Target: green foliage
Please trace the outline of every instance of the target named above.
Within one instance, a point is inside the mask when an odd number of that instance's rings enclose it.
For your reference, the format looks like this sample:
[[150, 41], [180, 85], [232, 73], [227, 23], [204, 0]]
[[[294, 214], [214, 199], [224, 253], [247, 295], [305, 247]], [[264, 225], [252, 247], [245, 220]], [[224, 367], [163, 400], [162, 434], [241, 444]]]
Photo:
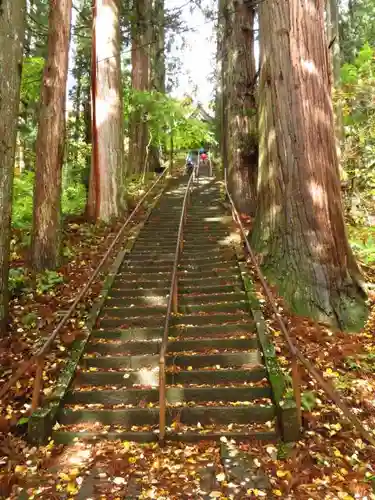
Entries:
[[30, 228], [32, 220], [33, 198], [33, 192], [34, 174], [31, 172], [25, 172], [19, 176], [15, 176], [14, 180], [13, 195], [13, 203], [12, 208], [13, 212], [12, 217], [12, 224], [14, 228], [21, 229], [26, 229]]
[[348, 230], [349, 236], [349, 240], [352, 248], [356, 255], [359, 260], [369, 265], [375, 264], [375, 227], [363, 226], [349, 226]]
[[24, 268], [21, 267], [17, 268], [10, 268], [9, 273], [8, 286], [11, 297], [17, 296], [23, 293], [27, 290], [28, 282], [28, 277], [27, 272]]
[[305, 411], [311, 411], [315, 408], [316, 404], [316, 396], [315, 392], [309, 391], [304, 391], [301, 396], [301, 400], [302, 406]]
[[[27, 269], [20, 267], [18, 268], [11, 268], [9, 272], [9, 278], [8, 285], [11, 297], [14, 297], [31, 292], [33, 288], [32, 277]], [[64, 279], [62, 275], [55, 271], [46, 270], [46, 271], [36, 276], [36, 291], [40, 294], [49, 293], [53, 291], [56, 286], [64, 282]], [[24, 325], [34, 323], [34, 319], [29, 315], [25, 315], [23, 318]]]
[[34, 102], [39, 99], [41, 82], [45, 60], [41, 57], [30, 57], [24, 59], [22, 74], [21, 87], [21, 101], [26, 102]]
[[62, 209], [64, 214], [79, 214], [83, 213], [85, 207], [86, 201], [86, 189], [84, 185], [80, 183], [76, 183], [69, 186], [64, 189], [62, 195]]
[[[33, 196], [34, 172], [23, 172], [22, 174], [14, 177], [12, 226], [17, 229], [29, 230], [32, 222]], [[82, 183], [76, 182], [64, 187], [62, 195], [62, 210], [63, 214], [79, 214], [84, 211], [86, 200], [86, 188]]]
[[375, 373], [375, 353], [370, 353], [365, 355], [350, 356], [345, 359], [345, 363], [347, 367], [351, 370], [359, 371], [363, 373]]
[[375, 3], [371, 0], [358, 0], [349, 3], [345, 0], [340, 2], [340, 44], [343, 57], [343, 61], [349, 62], [353, 62], [361, 48], [367, 41], [372, 47], [375, 43]]
[[28, 423], [29, 419], [29, 417], [22, 417], [18, 420], [17, 425], [18, 426], [22, 426]]
[[26, 327], [27, 327], [31, 328], [36, 326], [38, 318], [37, 314], [33, 312], [29, 312], [31, 313], [25, 314], [22, 318], [22, 324]]
[[355, 190], [362, 192], [367, 200], [371, 203], [375, 193], [375, 90], [375, 67], [374, 50], [367, 42], [359, 52], [353, 63], [344, 64], [341, 71], [341, 78], [342, 86], [336, 97], [341, 100], [346, 139], [343, 151], [343, 160], [347, 177], [355, 180]]
[[125, 121], [127, 128], [129, 124], [129, 118], [134, 110], [141, 110], [143, 115], [143, 119], [147, 121], [150, 135], [150, 143], [156, 146], [167, 144], [169, 146], [171, 134], [173, 135], [173, 141], [175, 150], [182, 149], [190, 149], [198, 147], [203, 143], [214, 143], [214, 135], [213, 131], [208, 124], [199, 119], [197, 110], [192, 105], [190, 100], [179, 101], [159, 92], [150, 92], [132, 91], [131, 93], [128, 87], [124, 94], [125, 107]]
[[60, 274], [55, 271], [46, 270], [43, 274], [38, 275], [37, 280], [37, 293], [42, 294], [49, 292], [56, 287], [56, 285], [60, 284], [64, 282], [64, 278]]

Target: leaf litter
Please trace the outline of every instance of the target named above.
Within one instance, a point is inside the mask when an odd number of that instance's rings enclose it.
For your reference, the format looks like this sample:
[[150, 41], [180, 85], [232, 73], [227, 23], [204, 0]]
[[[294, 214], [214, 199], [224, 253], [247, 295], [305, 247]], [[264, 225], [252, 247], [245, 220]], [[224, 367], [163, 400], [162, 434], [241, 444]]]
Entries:
[[[75, 442], [72, 446], [56, 446], [52, 441], [45, 447], [31, 448], [20, 438], [10, 434], [7, 429], [0, 444], [0, 496], [16, 499], [22, 487], [30, 498], [74, 498], [88, 488], [94, 491], [94, 498], [118, 499], [135, 492], [137, 498], [156, 498], [160, 499], [199, 498], [205, 494], [210, 498], [233, 499], [265, 497], [265, 492], [254, 488], [245, 489], [227, 477], [220, 459], [220, 445], [214, 442], [204, 441], [190, 445], [173, 443], [161, 448], [155, 442], [145, 445], [121, 441], [92, 443]], [[375, 499], [375, 450], [365, 443], [342, 418], [336, 407], [327, 400], [321, 391], [302, 370], [302, 381], [304, 393], [304, 432], [301, 440], [293, 444], [248, 442], [239, 442], [238, 449], [257, 458], [253, 461], [265, 470], [270, 478], [273, 498], [310, 500], [330, 500]], [[375, 347], [375, 294], [371, 298], [371, 313], [365, 329], [355, 336], [334, 331], [288, 313], [280, 300], [279, 307], [290, 327], [293, 335], [306, 357], [310, 358], [336, 386], [348, 404], [360, 417], [371, 433], [375, 428], [375, 409], [374, 405], [375, 383], [374, 361]], [[288, 374], [288, 355], [277, 327], [269, 310], [264, 305], [264, 312], [284, 370]], [[210, 491], [202, 489], [202, 470], [214, 470]], [[200, 428], [184, 426], [177, 420], [171, 426], [171, 430], [179, 432], [196, 431]], [[26, 376], [16, 393], [21, 403], [26, 399], [22, 391], [28, 380]], [[21, 345], [14, 348], [15, 359], [20, 360], [27, 349]], [[219, 431], [240, 431], [235, 424], [230, 426], [214, 426]], [[132, 426], [133, 431], [158, 430], [155, 426]], [[55, 358], [47, 366], [47, 371], [53, 367], [58, 370], [59, 359]], [[90, 428], [97, 433], [103, 432], [102, 426], [92, 423]], [[15, 413], [10, 400], [5, 408], [10, 414]], [[21, 335], [21, 340], [27, 343], [29, 335]], [[124, 432], [120, 426], [114, 426], [115, 432]], [[257, 294], [265, 304], [258, 285]], [[9, 369], [5, 362], [5, 376]]]

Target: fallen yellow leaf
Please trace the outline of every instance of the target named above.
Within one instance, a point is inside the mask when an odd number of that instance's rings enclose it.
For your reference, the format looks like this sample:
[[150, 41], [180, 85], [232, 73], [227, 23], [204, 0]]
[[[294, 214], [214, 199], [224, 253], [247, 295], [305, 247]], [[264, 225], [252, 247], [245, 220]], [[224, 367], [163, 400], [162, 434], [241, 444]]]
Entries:
[[78, 492], [78, 490], [75, 483], [71, 482], [67, 484], [66, 490], [69, 494], [76, 495]]

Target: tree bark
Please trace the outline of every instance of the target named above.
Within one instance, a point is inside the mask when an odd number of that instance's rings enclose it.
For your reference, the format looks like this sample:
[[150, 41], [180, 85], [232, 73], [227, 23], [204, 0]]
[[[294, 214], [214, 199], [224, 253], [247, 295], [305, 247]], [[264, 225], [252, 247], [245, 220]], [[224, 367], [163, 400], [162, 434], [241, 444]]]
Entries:
[[[145, 91], [149, 90], [149, 70], [150, 66], [149, 53], [149, 41], [148, 14], [151, 8], [151, 0], [139, 0], [134, 3], [134, 8], [132, 24], [132, 49], [131, 53], [132, 65], [132, 89], [136, 91]], [[142, 173], [146, 157], [146, 151], [148, 140], [148, 129], [143, 110], [139, 108], [133, 111], [130, 117], [129, 134], [129, 163], [130, 173]]]
[[[152, 56], [150, 62], [150, 89], [165, 94], [165, 78], [166, 74], [165, 59], [165, 9], [164, 0], [153, 0], [151, 25], [152, 35], [150, 51]], [[161, 157], [161, 144], [151, 143], [149, 150], [149, 160], [151, 171], [160, 168], [162, 162]]]
[[165, 79], [166, 75], [165, 56], [165, 0], [153, 0], [151, 25], [152, 27], [152, 44], [150, 48], [152, 54], [151, 65], [151, 89], [165, 94]]
[[[326, 14], [327, 36], [330, 51], [332, 74], [331, 83], [336, 91], [340, 91], [340, 79], [341, 59], [339, 25], [339, 14], [337, 0], [326, 0]], [[339, 160], [341, 156], [341, 146], [344, 138], [343, 119], [343, 113], [342, 106], [338, 99], [336, 99], [334, 107], [335, 116], [336, 146]]]
[[228, 135], [227, 131], [228, 121], [228, 81], [227, 77], [228, 71], [228, 57], [229, 53], [228, 48], [228, 43], [230, 36], [229, 25], [230, 27], [230, 14], [227, 0], [219, 0], [219, 21], [220, 19], [219, 30], [220, 58], [220, 85], [221, 89], [220, 100], [220, 120], [221, 124], [219, 133], [220, 135], [220, 151], [222, 159], [224, 171], [228, 171]]
[[96, 0], [96, 22], [94, 40], [96, 51], [96, 93], [93, 97], [95, 101], [95, 118], [93, 140], [93, 162], [96, 147], [97, 163], [97, 168], [91, 171], [95, 177], [94, 182], [97, 190], [96, 201], [96, 219], [101, 221], [108, 222], [113, 218], [120, 217], [126, 209], [125, 192], [124, 186], [125, 174], [123, 132], [123, 113], [122, 98], [120, 45], [119, 0]]
[[277, 283], [279, 291], [295, 311], [345, 328], [356, 329], [366, 318], [365, 295], [361, 287], [360, 274], [347, 239], [341, 200], [338, 161], [335, 145], [334, 122], [329, 80], [329, 62], [324, 25], [324, 0], [288, 0], [267, 0], [260, 4], [261, 55], [260, 108], [260, 152], [258, 190], [258, 203], [252, 240], [255, 248], [261, 256], [264, 270], [271, 281]]
[[45, 269], [53, 269], [59, 266], [61, 238], [61, 179], [65, 139], [65, 120], [66, 86], [68, 71], [68, 59], [70, 35], [72, 0], [51, 0], [49, 17], [48, 54], [44, 69], [41, 93], [38, 130], [36, 146], [36, 160], [34, 194], [34, 212], [32, 242], [32, 261], [34, 269], [39, 271]]
[[224, 78], [226, 82], [226, 107], [224, 133], [228, 135], [225, 141], [227, 158], [226, 162], [228, 170], [228, 186], [237, 208], [240, 212], [255, 215], [258, 147], [255, 89], [256, 85], [256, 70], [254, 52], [254, 20], [255, 12], [253, 8], [243, 0], [227, 0], [227, 4], [225, 49], [227, 53]]
[[8, 285], [9, 263], [11, 219], [12, 191], [17, 131], [17, 121], [20, 98], [20, 83], [21, 77], [26, 5], [26, 0], [3, 0], [0, 4], [0, 112], [1, 119], [0, 124], [0, 334], [5, 334], [8, 314]]
[[76, 164], [78, 161], [79, 146], [80, 136], [80, 131], [81, 109], [81, 96], [82, 86], [81, 84], [82, 72], [80, 68], [79, 69], [76, 76], [76, 82], [77, 80], [74, 99], [74, 130], [73, 139], [75, 143], [74, 147], [75, 147], [74, 153], [73, 160]]

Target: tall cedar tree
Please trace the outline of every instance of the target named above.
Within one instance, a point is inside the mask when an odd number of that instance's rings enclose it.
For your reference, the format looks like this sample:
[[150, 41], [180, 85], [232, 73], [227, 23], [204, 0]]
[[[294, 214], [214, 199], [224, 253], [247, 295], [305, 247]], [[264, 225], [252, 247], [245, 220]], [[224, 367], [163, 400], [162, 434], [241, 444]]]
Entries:
[[[340, 51], [339, 19], [339, 12], [337, 0], [326, 0], [326, 19], [328, 43], [330, 48], [332, 75], [331, 82], [336, 89], [338, 89], [340, 82], [341, 56]], [[339, 100], [337, 99], [334, 105], [336, 137], [337, 141], [337, 149], [339, 157], [341, 153], [341, 143], [344, 137], [343, 120], [343, 113], [342, 106]]]
[[[132, 28], [132, 50], [131, 54], [132, 70], [132, 88], [136, 91], [145, 91], [149, 90], [150, 77], [150, 40], [151, 32], [149, 22], [149, 15], [151, 11], [152, 0], [137, 0], [133, 5]], [[130, 118], [129, 133], [129, 161], [130, 173], [141, 173], [145, 167], [148, 139], [148, 129], [147, 124], [144, 118], [144, 111], [140, 107], [133, 111]]]
[[3, 0], [0, 4], [0, 112], [1, 119], [0, 124], [0, 333], [4, 333], [7, 321], [8, 305], [8, 283], [10, 240], [10, 227], [11, 217], [13, 176], [17, 129], [17, 121], [20, 99], [20, 82], [21, 76], [25, 20], [26, 0]]
[[34, 212], [32, 240], [32, 262], [35, 270], [55, 269], [59, 265], [61, 236], [61, 185], [65, 138], [65, 119], [66, 87], [68, 71], [68, 59], [70, 35], [72, 0], [51, 0], [50, 6], [48, 36], [48, 55], [45, 63], [41, 91], [38, 132], [36, 146], [36, 159], [34, 197]]
[[252, 240], [256, 249], [262, 257], [263, 268], [271, 280], [277, 283], [279, 291], [296, 311], [344, 327], [354, 329], [361, 325], [366, 315], [365, 296], [361, 286], [361, 277], [347, 239], [341, 201], [338, 162], [335, 144], [334, 122], [329, 79], [330, 68], [324, 25], [324, 0], [266, 0], [260, 4], [260, 26], [261, 66], [260, 89], [260, 153], [257, 212]]
[[224, 17], [223, 72], [222, 92], [225, 96], [224, 123], [223, 132], [226, 136], [225, 141], [225, 153], [228, 157], [224, 160], [228, 170], [228, 186], [238, 210], [244, 213], [255, 215], [258, 150], [258, 143], [255, 93], [256, 71], [254, 52], [254, 8], [244, 0], [226, 0], [224, 7]]
[[96, 83], [93, 98], [95, 109], [93, 116], [93, 152], [90, 185], [90, 190], [95, 192], [95, 196], [89, 195], [91, 202], [95, 204], [95, 214], [97, 220], [108, 222], [113, 218], [120, 217], [126, 209], [124, 184], [125, 180], [123, 117], [121, 74], [121, 65], [120, 16], [119, 0], [96, 0], [96, 6], [94, 20], [93, 41], [95, 48], [93, 55], [96, 59], [96, 63], [93, 67], [94, 72], [96, 67]]
[[[152, 91], [156, 91], [160, 93], [165, 93], [165, 79], [166, 75], [165, 54], [165, 4], [164, 0], [153, 0], [152, 9], [152, 22], [151, 24], [152, 34], [150, 50], [151, 55], [150, 66], [150, 87]], [[150, 159], [149, 163], [152, 170], [161, 166], [160, 149], [161, 145], [151, 144], [149, 155]]]

